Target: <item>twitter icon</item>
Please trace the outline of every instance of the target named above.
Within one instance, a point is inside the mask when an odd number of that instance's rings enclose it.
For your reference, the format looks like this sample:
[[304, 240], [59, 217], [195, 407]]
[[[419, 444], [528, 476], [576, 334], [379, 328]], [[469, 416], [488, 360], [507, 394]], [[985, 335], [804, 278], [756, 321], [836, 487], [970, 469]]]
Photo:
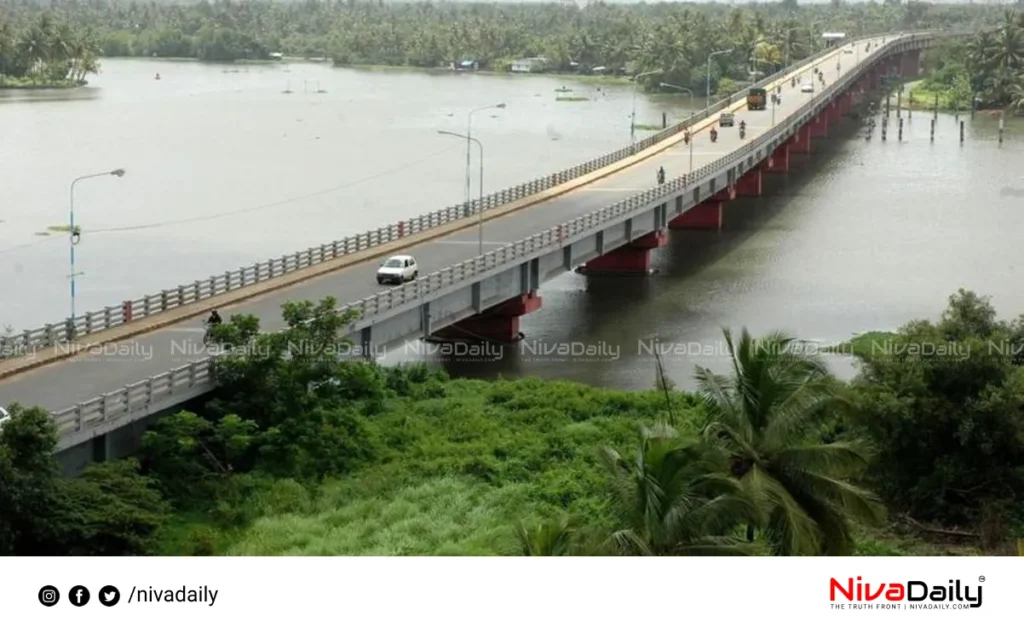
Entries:
[[110, 607], [117, 605], [120, 599], [120, 592], [114, 585], [107, 585], [102, 588], [99, 593], [99, 602], [105, 606]]

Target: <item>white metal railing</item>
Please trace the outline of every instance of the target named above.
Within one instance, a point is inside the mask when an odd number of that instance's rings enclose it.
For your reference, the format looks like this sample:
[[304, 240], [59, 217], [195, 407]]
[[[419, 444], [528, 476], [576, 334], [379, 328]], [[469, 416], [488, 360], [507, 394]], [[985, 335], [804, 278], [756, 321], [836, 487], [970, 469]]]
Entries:
[[[475, 199], [469, 205], [459, 204], [353, 236], [228, 271], [107, 307], [9, 336], [0, 336], [0, 360], [22, 356], [173, 309], [256, 284], [328, 261], [379, 246], [514, 202], [578, 178], [618, 162], [655, 145], [727, 107], [745, 95], [748, 87], [691, 116], [686, 120], [662, 130], [631, 145], [561, 171]], [[762, 86], [773, 82], [816, 58], [830, 54], [834, 50], [828, 49], [759, 81], [755, 86]]]
[[[493, 270], [531, 259], [546, 251], [561, 247], [565, 241], [597, 230], [657, 201], [689, 189], [720, 170], [735, 165], [738, 160], [765, 147], [777, 135], [795, 124], [806, 112], [827, 103], [857, 77], [854, 72], [817, 95], [804, 107], [749, 143], [712, 163], [657, 187], [477, 257], [443, 269], [414, 281], [341, 307], [341, 311], [356, 310], [361, 320], [384, 313], [409, 303], [419, 302], [449, 286], [467, 281]], [[113, 421], [145, 408], [175, 392], [214, 383], [214, 358], [205, 358], [53, 413], [60, 435], [66, 435]], [[895, 45], [932, 37], [925, 33], [887, 43], [862, 60], [863, 68], [869, 68], [873, 61], [889, 53]]]

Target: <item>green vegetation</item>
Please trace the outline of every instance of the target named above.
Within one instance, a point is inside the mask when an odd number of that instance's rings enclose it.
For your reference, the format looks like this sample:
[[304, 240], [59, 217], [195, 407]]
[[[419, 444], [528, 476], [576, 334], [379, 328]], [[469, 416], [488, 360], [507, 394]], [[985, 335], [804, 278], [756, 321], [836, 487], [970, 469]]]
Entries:
[[[861, 341], [890, 337], [885, 352], [863, 357], [860, 375], [848, 385], [839, 381], [786, 334], [725, 336], [735, 367], [727, 376], [698, 369], [698, 394], [680, 393], [661, 383], [654, 392], [626, 393], [563, 382], [454, 380], [421, 366], [391, 368], [337, 358], [338, 332], [354, 315], [336, 313], [334, 299], [285, 305], [286, 330], [261, 334], [256, 317], [238, 315], [212, 332], [231, 351], [217, 361], [223, 387], [202, 412], [182, 412], [159, 421], [145, 434], [141, 459], [93, 465], [74, 480], [59, 478], [54, 457], [55, 431], [43, 410], [14, 408], [0, 432], [0, 554], [379, 555], [801, 555], [881, 555], [1009, 553], [1022, 525], [1024, 433], [1024, 320], [999, 322], [987, 300], [961, 290], [937, 323], [911, 322], [895, 334], [869, 333]], [[960, 353], [939, 355], [940, 345]]]
[[656, 89], [660, 81], [684, 86], [703, 96], [708, 52], [730, 48], [733, 53], [716, 57], [712, 67], [712, 92], [719, 94], [718, 79], [729, 77], [742, 82], [814, 53], [823, 45], [820, 35], [826, 31], [843, 31], [851, 35], [916, 29], [942, 29], [991, 21], [1000, 14], [995, 7], [892, 2], [863, 4], [799, 5], [795, 0], [735, 8], [722, 4], [591, 4], [584, 8], [559, 4], [515, 4], [332, 2], [275, 3], [267, 1], [182, 4], [110, 2], [40, 4], [24, 0], [0, 0], [0, 13], [16, 32], [24, 32], [46, 15], [55, 23], [72, 24], [83, 33], [95, 33], [104, 56], [192, 58], [213, 61], [267, 58], [272, 51], [299, 58], [328, 58], [340, 65], [368, 65], [437, 68], [472, 59], [482, 70], [505, 71], [516, 58], [545, 56], [548, 72], [588, 76], [594, 68], [604, 67], [610, 75], [625, 75], [663, 68], [665, 73], [643, 79], [645, 89]]
[[967, 41], [954, 43], [928, 52], [924, 60], [928, 76], [914, 91], [914, 101], [926, 109], [933, 107], [935, 96], [939, 97], [940, 108], [947, 110], [969, 111], [974, 103], [980, 108], [999, 109], [1018, 114], [1024, 113], [1024, 14], [1007, 10], [1003, 17], [1002, 24], [996, 29], [982, 33]]
[[70, 18], [56, 16], [53, 12], [38, 12], [32, 11], [20, 21], [10, 22], [0, 16], [0, 88], [66, 88], [84, 85], [86, 75], [97, 73], [99, 69], [97, 59], [101, 46], [93, 30], [72, 28]]

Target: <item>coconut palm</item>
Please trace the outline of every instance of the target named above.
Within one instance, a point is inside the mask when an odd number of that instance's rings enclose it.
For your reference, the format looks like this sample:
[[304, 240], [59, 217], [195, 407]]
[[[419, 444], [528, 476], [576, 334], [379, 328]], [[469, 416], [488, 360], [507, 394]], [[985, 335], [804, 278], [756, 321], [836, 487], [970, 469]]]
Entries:
[[566, 556], [578, 553], [577, 546], [578, 532], [569, 516], [563, 516], [557, 520], [541, 523], [531, 528], [520, 522], [516, 527], [516, 536], [522, 555], [527, 556]]
[[[796, 340], [778, 331], [756, 341], [745, 328], [735, 344], [728, 328], [723, 331], [732, 361], [732, 375], [724, 376], [699, 367], [696, 377], [709, 414], [704, 434], [706, 439], [727, 451], [730, 473], [760, 505], [766, 521], [761, 524], [773, 552], [780, 555], [846, 555], [852, 552], [851, 517], [873, 521], [881, 518], [881, 507], [874, 495], [850, 482], [868, 464], [864, 447], [853, 442], [823, 443], [820, 433], [824, 416], [839, 403], [835, 383], [820, 358], [801, 353]], [[747, 537], [753, 539], [752, 523]]]
[[623, 527], [611, 534], [610, 543], [619, 553], [629, 555], [741, 555], [751, 553], [749, 547], [730, 535], [738, 525], [757, 519], [757, 507], [742, 494], [741, 486], [724, 472], [724, 455], [695, 442], [682, 442], [673, 428], [666, 424], [651, 428], [641, 427], [639, 446], [633, 459], [626, 459], [614, 449], [606, 447], [601, 450], [601, 457], [610, 475], [613, 497]]

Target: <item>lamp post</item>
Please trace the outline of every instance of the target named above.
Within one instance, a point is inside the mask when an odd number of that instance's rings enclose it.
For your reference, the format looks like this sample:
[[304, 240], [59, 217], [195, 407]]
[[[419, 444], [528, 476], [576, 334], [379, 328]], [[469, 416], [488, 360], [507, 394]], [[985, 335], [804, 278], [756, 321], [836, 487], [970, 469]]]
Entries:
[[[687, 92], [692, 100], [695, 98], [692, 90], [687, 88], [664, 82], [660, 82], [660, 86]], [[689, 147], [689, 171], [693, 172], [693, 150], [694, 140], [692, 137], [687, 144]]]
[[709, 54], [707, 61], [707, 71], [706, 94], [706, 110], [710, 108], [710, 93], [711, 67], [711, 63], [714, 57], [731, 53], [734, 49], [727, 49], [725, 50], [715, 51]]
[[106, 176], [123, 177], [126, 173], [124, 169], [118, 169], [85, 175], [75, 178], [70, 185], [69, 218], [70, 274], [70, 318], [72, 325], [76, 315], [76, 277], [80, 273], [76, 273], [75, 256], [75, 248], [80, 238], [80, 233], [75, 224], [74, 197], [76, 183], [83, 180]]
[[[443, 130], [438, 130], [438, 134], [456, 137], [457, 138], [465, 139], [469, 142], [476, 143], [479, 153], [479, 196], [482, 201], [484, 194], [484, 172], [483, 149], [482, 143], [476, 138], [465, 135]], [[479, 254], [483, 255], [483, 209], [478, 214], [478, 230]]]
[[476, 108], [470, 111], [467, 116], [467, 130], [465, 136], [466, 140], [466, 158], [465, 181], [465, 192], [466, 206], [465, 213], [468, 215], [471, 205], [471, 146], [472, 133], [471, 126], [472, 116], [474, 113], [490, 109], [505, 109], [507, 105], [503, 102], [497, 104]]
[[635, 123], [636, 107], [637, 85], [639, 79], [644, 77], [662, 73], [662, 68], [657, 70], [644, 72], [638, 74], [633, 77], [633, 91], [632, 98], [631, 121], [631, 145], [635, 144]]

